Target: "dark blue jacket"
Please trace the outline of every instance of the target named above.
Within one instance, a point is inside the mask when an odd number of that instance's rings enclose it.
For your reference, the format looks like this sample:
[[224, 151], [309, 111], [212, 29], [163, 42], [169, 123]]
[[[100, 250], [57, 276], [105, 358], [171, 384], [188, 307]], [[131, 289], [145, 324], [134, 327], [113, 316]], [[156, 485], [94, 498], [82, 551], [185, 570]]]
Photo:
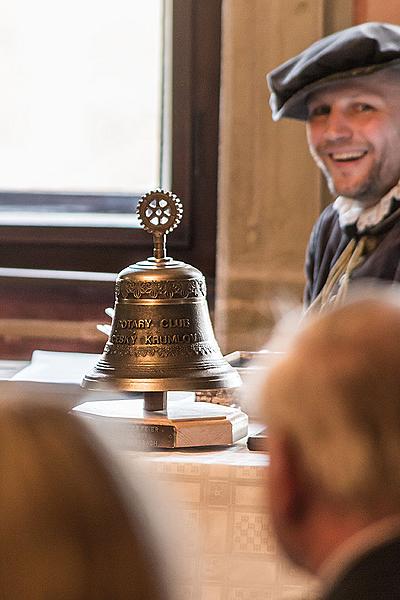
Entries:
[[375, 548], [357, 559], [336, 582], [327, 594], [323, 596], [323, 600], [400, 600], [400, 537]]
[[[308, 246], [306, 258], [306, 285], [304, 299], [306, 307], [314, 300], [323, 287], [332, 267], [352, 237], [357, 237], [355, 226], [348, 227], [343, 231], [340, 226], [338, 213], [330, 204], [320, 216], [313, 229]], [[393, 199], [393, 212], [380, 223], [371, 228], [367, 233], [371, 241], [371, 250], [366, 256], [362, 264], [354, 270], [351, 279], [369, 278], [391, 281], [400, 281], [400, 202]]]

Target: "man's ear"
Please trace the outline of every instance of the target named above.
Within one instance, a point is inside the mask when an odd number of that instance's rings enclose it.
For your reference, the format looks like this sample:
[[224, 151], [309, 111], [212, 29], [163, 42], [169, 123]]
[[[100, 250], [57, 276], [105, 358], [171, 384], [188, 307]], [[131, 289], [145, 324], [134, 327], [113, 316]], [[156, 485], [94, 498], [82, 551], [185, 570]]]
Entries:
[[301, 464], [301, 458], [292, 440], [285, 433], [270, 433], [268, 440], [268, 445], [270, 458], [269, 473], [269, 501], [271, 506], [271, 510], [279, 520], [294, 525], [304, 517], [307, 506], [308, 497], [306, 480], [304, 470]]

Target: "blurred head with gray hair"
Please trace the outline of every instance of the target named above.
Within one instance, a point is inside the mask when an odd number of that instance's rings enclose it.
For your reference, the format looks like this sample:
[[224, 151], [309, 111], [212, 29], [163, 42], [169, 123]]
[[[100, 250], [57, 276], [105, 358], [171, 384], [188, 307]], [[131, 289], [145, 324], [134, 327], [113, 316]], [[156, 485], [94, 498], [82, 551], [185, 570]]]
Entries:
[[400, 512], [400, 289], [387, 289], [358, 290], [343, 305], [306, 319], [295, 334], [284, 357], [267, 373], [259, 391], [269, 434], [270, 465], [269, 470], [269, 490], [270, 508], [276, 531], [285, 550], [294, 561], [316, 573], [328, 555], [349, 537], [373, 523]]
[[150, 501], [140, 488], [143, 479], [138, 472], [134, 480], [128, 480], [119, 463], [77, 416], [67, 412], [63, 406], [51, 403], [51, 392], [42, 391], [43, 397], [32, 386], [30, 399], [19, 398], [17, 391], [12, 397], [12, 385], [2, 385], [0, 397], [0, 597], [10, 600], [112, 600], [165, 600], [172, 597], [171, 576], [164, 567], [164, 560], [155, 525], [146, 509]]

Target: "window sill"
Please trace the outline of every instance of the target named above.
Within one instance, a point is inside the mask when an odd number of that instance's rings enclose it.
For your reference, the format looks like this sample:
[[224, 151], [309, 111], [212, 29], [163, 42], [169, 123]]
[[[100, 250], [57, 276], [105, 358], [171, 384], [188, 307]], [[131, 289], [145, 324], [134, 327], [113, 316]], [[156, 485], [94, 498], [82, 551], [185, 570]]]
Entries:
[[37, 227], [66, 227], [121, 228], [138, 229], [140, 226], [136, 214], [87, 213], [79, 212], [55, 212], [25, 211], [0, 211], [0, 226]]

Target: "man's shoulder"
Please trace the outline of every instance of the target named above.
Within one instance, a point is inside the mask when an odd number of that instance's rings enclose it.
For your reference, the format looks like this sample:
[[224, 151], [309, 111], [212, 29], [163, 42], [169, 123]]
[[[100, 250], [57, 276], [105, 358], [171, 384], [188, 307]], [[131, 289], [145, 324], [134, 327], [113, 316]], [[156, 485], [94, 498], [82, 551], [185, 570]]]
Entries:
[[334, 203], [331, 203], [322, 211], [317, 220], [315, 224], [314, 229], [328, 226], [332, 226], [338, 223], [339, 219], [338, 213], [334, 206]]
[[357, 560], [335, 584], [324, 598], [324, 600], [363, 600], [400, 599], [400, 536], [371, 550]]
[[309, 249], [311, 252], [316, 251], [318, 247], [322, 246], [325, 247], [329, 239], [334, 235], [335, 242], [338, 241], [338, 237], [340, 237], [340, 233], [339, 216], [332, 203], [323, 210], [313, 227], [310, 238]]

